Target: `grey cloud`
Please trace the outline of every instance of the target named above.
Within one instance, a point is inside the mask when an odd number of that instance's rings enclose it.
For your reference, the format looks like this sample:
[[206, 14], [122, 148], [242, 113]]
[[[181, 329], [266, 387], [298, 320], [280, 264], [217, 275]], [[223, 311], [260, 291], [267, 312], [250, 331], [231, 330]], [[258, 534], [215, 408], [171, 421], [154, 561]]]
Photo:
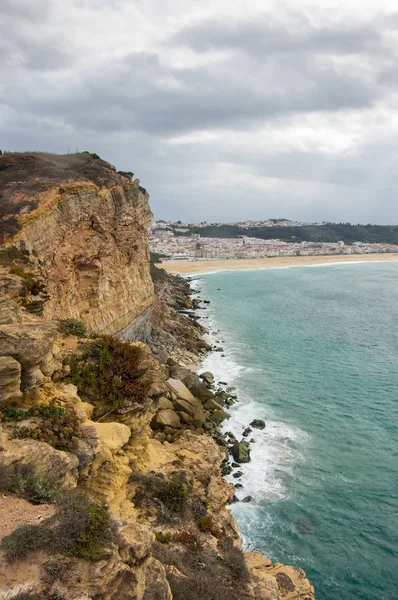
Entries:
[[192, 24], [176, 33], [172, 39], [171, 43], [183, 44], [201, 52], [217, 49], [238, 49], [255, 54], [262, 55], [276, 53], [288, 54], [299, 52], [346, 54], [354, 54], [369, 51], [380, 50], [383, 45], [381, 32], [378, 28], [371, 24], [358, 25], [354, 24], [348, 25], [315, 27], [302, 15], [292, 13], [288, 22], [282, 22], [267, 15], [257, 18], [237, 21], [225, 19], [221, 20], [209, 19]]
[[[135, 171], [151, 194], [153, 207], [158, 217], [216, 219], [280, 216], [305, 219], [370, 220], [398, 220], [394, 197], [396, 187], [395, 164], [398, 140], [379, 130], [374, 140], [362, 142], [349, 154], [339, 154], [293, 144], [294, 149], [282, 149], [275, 143], [264, 151], [258, 131], [266, 126], [278, 130], [289, 120], [299, 125], [301, 116], [321, 115], [326, 124], [332, 113], [343, 117], [351, 111], [361, 118], [360, 133], [365, 134], [368, 120], [376, 119], [378, 108], [390, 93], [392, 105], [398, 84], [393, 67], [397, 48], [391, 38], [385, 38], [381, 20], [360, 24], [351, 20], [338, 27], [328, 25], [327, 18], [315, 29], [303, 14], [278, 10], [267, 20], [255, 14], [238, 23], [228, 16], [183, 27], [178, 33], [168, 34], [166, 19], [163, 40], [141, 49], [122, 40], [120, 48], [117, 27], [106, 30], [113, 44], [99, 48], [75, 38], [74, 24], [83, 26], [77, 11], [59, 34], [60, 2], [53, 0], [2, 0], [0, 32], [0, 112], [0, 136], [2, 149], [35, 149], [65, 152], [67, 147], [93, 150], [123, 169]], [[170, 138], [202, 131], [217, 133], [215, 141], [182, 144], [169, 142]], [[125, 0], [102, 0], [101, 4], [86, 0], [84, 7], [113, 9], [115, 19], [123, 15]], [[233, 181], [223, 181], [216, 175], [218, 166], [229, 163]], [[169, 54], [183, 58], [187, 47], [199, 61], [188, 67], [188, 61], [174, 61]], [[247, 184], [234, 183], [233, 172], [245, 174]], [[235, 144], [227, 143], [222, 133], [226, 130], [235, 137]], [[219, 51], [206, 62], [206, 51]], [[160, 4], [151, 0], [149, 13]], [[162, 15], [167, 13], [167, 3], [161, 3]], [[63, 16], [69, 18], [69, 6]], [[87, 37], [91, 30], [87, 21]], [[71, 9], [78, 5], [71, 0]]]

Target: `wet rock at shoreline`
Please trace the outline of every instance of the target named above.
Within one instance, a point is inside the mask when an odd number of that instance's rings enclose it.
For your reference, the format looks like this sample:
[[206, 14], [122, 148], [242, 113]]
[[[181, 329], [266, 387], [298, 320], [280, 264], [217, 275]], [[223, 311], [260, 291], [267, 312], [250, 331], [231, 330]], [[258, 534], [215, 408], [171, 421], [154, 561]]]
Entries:
[[247, 496], [243, 499], [240, 501], [243, 503], [249, 503], [254, 499], [249, 495]]
[[233, 457], [236, 463], [246, 463], [250, 462], [250, 448], [246, 442], [240, 442], [236, 441], [233, 445], [231, 451]]
[[254, 419], [250, 424], [251, 427], [262, 430], [266, 427], [264, 420], [258, 419]]

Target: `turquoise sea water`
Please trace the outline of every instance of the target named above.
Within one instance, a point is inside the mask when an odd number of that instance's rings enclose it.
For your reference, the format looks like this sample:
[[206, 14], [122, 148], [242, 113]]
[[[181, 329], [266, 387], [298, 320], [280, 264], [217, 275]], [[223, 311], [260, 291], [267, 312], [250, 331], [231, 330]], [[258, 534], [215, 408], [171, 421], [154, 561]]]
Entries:
[[396, 600], [398, 596], [398, 263], [365, 263], [330, 266], [215, 273], [201, 276], [192, 284], [201, 288], [201, 297], [212, 300], [209, 308], [202, 312], [215, 340], [224, 348], [224, 353], [214, 353], [206, 359], [205, 367], [213, 371], [219, 380], [230, 381], [237, 389], [240, 401], [233, 409], [225, 430], [231, 430], [240, 438], [243, 430], [254, 417], [265, 419], [267, 426], [264, 431], [253, 430], [252, 463], [243, 466], [242, 488], [236, 491], [240, 499], [250, 494], [254, 500], [249, 504], [235, 504], [232, 508], [248, 548], [261, 550], [272, 559], [304, 569], [315, 587], [317, 600]]

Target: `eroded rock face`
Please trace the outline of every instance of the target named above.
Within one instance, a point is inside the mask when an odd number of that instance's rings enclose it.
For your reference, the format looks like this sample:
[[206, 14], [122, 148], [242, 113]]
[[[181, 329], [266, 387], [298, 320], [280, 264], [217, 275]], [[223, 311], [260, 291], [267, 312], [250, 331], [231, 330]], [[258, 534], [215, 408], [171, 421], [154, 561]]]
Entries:
[[139, 183], [117, 173], [115, 167], [88, 154], [68, 157], [45, 155], [41, 157], [12, 156], [13, 163], [0, 173], [0, 183], [5, 189], [3, 202], [8, 204], [11, 216], [23, 192], [30, 198], [30, 205], [25, 213], [18, 213], [15, 235], [12, 240], [13, 245], [35, 259], [40, 274], [45, 280], [49, 297], [44, 306], [44, 316], [48, 319], [76, 318], [84, 321], [88, 330], [110, 334], [120, 334], [123, 339], [148, 339], [151, 330], [150, 315], [153, 302], [153, 283], [150, 275], [147, 230], [152, 218], [148, 203], [149, 196]]
[[[133, 338], [132, 324], [151, 307], [153, 299], [153, 288], [149, 270], [146, 228], [150, 223], [151, 215], [148, 205], [148, 195], [141, 191], [138, 184], [128, 184], [116, 186], [111, 189], [100, 189], [94, 184], [89, 182], [64, 186], [62, 193], [54, 191], [54, 197], [39, 218], [31, 218], [24, 223], [21, 238], [28, 249], [35, 252], [41, 263], [41, 269], [47, 283], [47, 288], [50, 298], [45, 307], [45, 317], [74, 318], [83, 320], [89, 331], [113, 334], [121, 333], [124, 338]], [[150, 328], [142, 323], [139, 334], [141, 338], [149, 336]], [[47, 235], [42, 234], [44, 227]]]
[[[14, 358], [21, 366], [21, 390], [25, 390], [41, 384], [57, 370], [62, 367], [62, 361], [57, 355], [54, 347], [54, 343], [57, 336], [57, 330], [55, 323], [42, 323], [10, 324], [0, 325], [0, 356]], [[12, 366], [15, 372], [16, 365]], [[5, 398], [0, 395], [0, 400]]]
[[21, 364], [10, 356], [3, 357], [0, 357], [0, 402], [21, 395], [20, 389], [21, 381]]

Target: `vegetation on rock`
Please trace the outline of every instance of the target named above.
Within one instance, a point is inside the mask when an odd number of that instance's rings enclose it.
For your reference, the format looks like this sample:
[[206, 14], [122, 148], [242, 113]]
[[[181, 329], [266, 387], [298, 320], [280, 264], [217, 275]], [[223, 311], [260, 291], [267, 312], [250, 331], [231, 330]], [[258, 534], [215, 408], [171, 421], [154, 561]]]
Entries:
[[[155, 542], [152, 549], [153, 556], [162, 562], [175, 568], [168, 569], [167, 576], [174, 600], [197, 600], [201, 598], [208, 600], [244, 600], [252, 597], [248, 593], [249, 574], [246, 565], [243, 552], [238, 548], [234, 547], [230, 541], [218, 543], [218, 551], [202, 547], [198, 561], [197, 548], [193, 548], [188, 544], [184, 544], [184, 551], [179, 549], [170, 544], [166, 545]], [[190, 532], [183, 532], [185, 536], [187, 540]]]
[[86, 332], [86, 328], [83, 322], [79, 320], [71, 318], [60, 320], [59, 330], [66, 335], [74, 335], [78, 337], [83, 337]]
[[[2, 409], [0, 413], [0, 420], [9, 422], [14, 420], [19, 421], [26, 418], [36, 417], [40, 419], [40, 423], [35, 427], [20, 427], [13, 430], [11, 438], [30, 438], [38, 441], [45, 442], [57, 449], [67, 451], [73, 448], [79, 438], [78, 431], [78, 426], [79, 422], [74, 410], [57, 406], [53, 403], [50, 405], [42, 405], [25, 410], [22, 417], [20, 409]], [[12, 418], [12, 411], [14, 410], [15, 419]]]
[[159, 499], [165, 507], [175, 512], [180, 512], [185, 504], [185, 500], [192, 487], [176, 474], [168, 480], [160, 474], [150, 475], [133, 474], [131, 480], [140, 484], [138, 489], [135, 493], [134, 498], [134, 504], [141, 505], [148, 500]]
[[127, 342], [122, 342], [111, 336], [98, 336], [88, 344], [87, 348], [82, 354], [73, 356], [69, 362], [71, 369], [69, 380], [78, 387], [79, 392], [92, 399], [104, 398], [110, 401], [114, 408], [119, 408], [127, 401], [141, 402], [145, 400], [151, 384], [150, 379], [143, 377], [147, 370], [139, 367], [143, 349]]
[[15, 493], [17, 496], [22, 497], [34, 504], [51, 503], [55, 503], [58, 498], [58, 484], [55, 477], [50, 472], [45, 479], [36, 472], [32, 465], [18, 465], [14, 468], [6, 466], [0, 462], [0, 491], [7, 491]]
[[40, 550], [50, 553], [64, 554], [91, 561], [101, 560], [106, 554], [104, 548], [112, 542], [115, 536], [111, 520], [107, 509], [94, 501], [85, 494], [79, 493], [69, 493], [59, 502], [55, 515], [38, 525], [23, 525], [1, 540], [1, 545], [9, 561], [21, 560], [36, 550]]

